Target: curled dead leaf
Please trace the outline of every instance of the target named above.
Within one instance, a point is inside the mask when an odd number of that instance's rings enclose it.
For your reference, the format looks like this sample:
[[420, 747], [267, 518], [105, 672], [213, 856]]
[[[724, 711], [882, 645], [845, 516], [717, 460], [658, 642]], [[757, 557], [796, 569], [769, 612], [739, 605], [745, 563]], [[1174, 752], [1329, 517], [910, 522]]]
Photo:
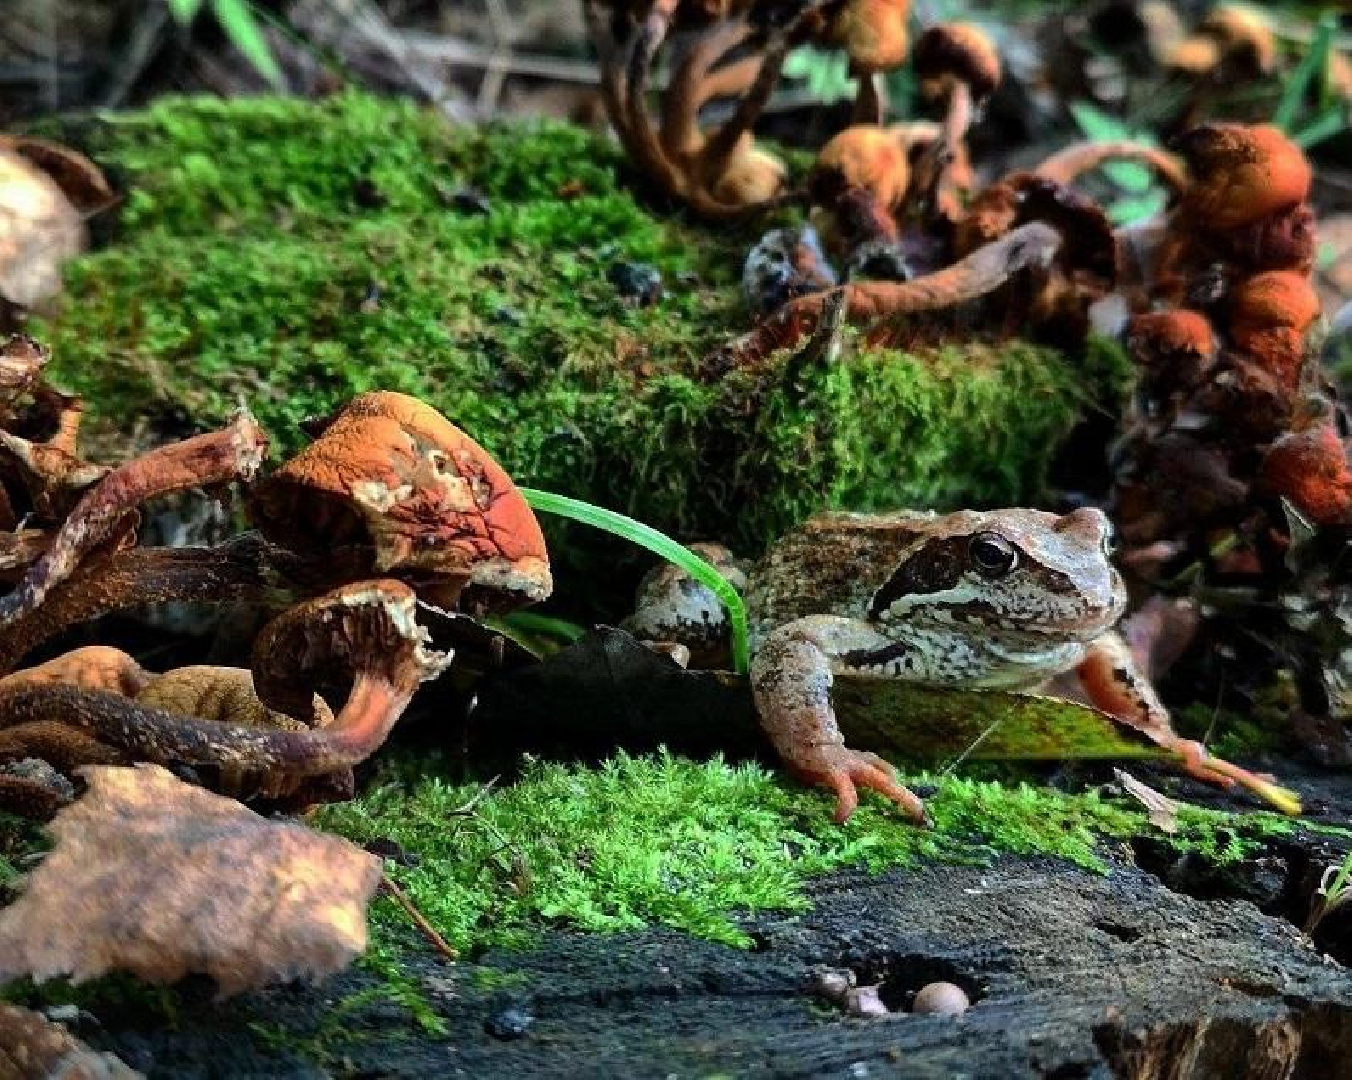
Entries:
[[20, 898], [0, 913], [0, 982], [28, 975], [39, 981], [66, 974], [78, 982], [120, 969], [154, 983], [171, 983], [191, 973], [209, 975], [224, 995], [295, 977], [320, 977], [340, 970], [366, 948], [365, 910], [381, 878], [381, 860], [342, 840], [293, 823], [263, 819], [237, 802], [188, 785], [156, 765], [131, 768], [97, 767], [84, 770], [88, 793], [58, 814], [49, 827], [56, 846], [29, 878]]
[[134, 1080], [144, 1075], [127, 1066], [113, 1054], [93, 1051], [59, 1025], [28, 1009], [13, 1005], [0, 1004], [0, 1080]]
[[14, 304], [31, 307], [58, 294], [61, 288], [61, 266], [65, 260], [81, 252], [86, 244], [86, 234], [82, 216], [50, 176], [22, 156], [12, 151], [0, 149], [0, 296]]

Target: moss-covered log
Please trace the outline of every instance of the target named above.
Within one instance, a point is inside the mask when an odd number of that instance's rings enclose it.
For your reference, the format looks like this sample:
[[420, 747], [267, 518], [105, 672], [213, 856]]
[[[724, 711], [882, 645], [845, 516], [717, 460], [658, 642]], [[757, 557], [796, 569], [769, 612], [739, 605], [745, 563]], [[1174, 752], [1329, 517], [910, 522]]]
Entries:
[[[297, 422], [372, 387], [421, 395], [481, 440], [521, 482], [601, 502], [686, 537], [719, 536], [749, 551], [823, 506], [982, 505], [1034, 498], [1054, 448], [1090, 402], [1120, 381], [1121, 366], [1109, 349], [1072, 357], [1014, 341], [976, 340], [918, 351], [852, 350], [832, 364], [785, 365], [775, 373], [707, 378], [699, 363], [712, 346], [750, 325], [736, 288], [744, 255], [764, 223], [712, 231], [636, 201], [616, 150], [604, 139], [564, 125], [455, 130], [417, 107], [352, 94], [315, 104], [288, 100], [164, 101], [145, 113], [101, 117], [76, 136], [131, 187], [118, 227], [107, 246], [73, 264], [60, 312], [36, 331], [56, 349], [56, 380], [88, 397], [94, 432], [128, 432], [138, 417], [169, 431], [213, 424], [244, 398], [286, 451], [300, 443]], [[647, 263], [662, 272], [667, 295], [651, 306], [634, 306], [611, 283], [614, 266]]]

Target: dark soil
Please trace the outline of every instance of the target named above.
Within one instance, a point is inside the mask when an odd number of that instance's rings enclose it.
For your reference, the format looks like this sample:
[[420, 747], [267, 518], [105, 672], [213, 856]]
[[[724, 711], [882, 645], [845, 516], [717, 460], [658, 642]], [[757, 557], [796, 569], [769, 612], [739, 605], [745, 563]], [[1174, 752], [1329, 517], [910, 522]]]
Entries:
[[[818, 883], [811, 914], [748, 919], [756, 949], [740, 951], [660, 930], [614, 937], [553, 933], [534, 952], [491, 952], [473, 963], [450, 964], [414, 953], [405, 966], [449, 1028], [446, 1037], [423, 1036], [402, 1007], [380, 1000], [334, 1012], [337, 1002], [376, 985], [371, 975], [353, 972], [319, 988], [294, 987], [215, 1004], [206, 989], [187, 991], [171, 1021], [159, 1009], [111, 1006], [76, 1028], [93, 1046], [114, 1051], [152, 1077], [408, 1077], [453, 1076], [684, 1077], [688, 1076], [1061, 1078], [1335, 1078], [1347, 1075], [1352, 1056], [1352, 972], [1318, 951], [1290, 922], [1235, 899], [1200, 900], [1172, 890], [1152, 874], [1124, 862], [1104, 877], [1048, 860], [1007, 859], [990, 868], [935, 867], [883, 875], [837, 874]], [[881, 998], [897, 1009], [924, 983], [942, 978], [966, 988], [975, 1004], [961, 1020], [900, 1014], [880, 1019], [849, 1018], [812, 992], [814, 971], [850, 968], [862, 982], [882, 981]]]

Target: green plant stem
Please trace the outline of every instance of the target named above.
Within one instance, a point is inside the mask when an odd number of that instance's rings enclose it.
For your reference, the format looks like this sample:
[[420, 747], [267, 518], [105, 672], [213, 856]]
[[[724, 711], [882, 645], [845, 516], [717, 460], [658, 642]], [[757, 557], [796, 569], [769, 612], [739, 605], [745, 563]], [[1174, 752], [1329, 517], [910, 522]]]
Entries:
[[746, 673], [749, 666], [748, 628], [745, 607], [739, 594], [713, 566], [683, 545], [657, 530], [623, 514], [565, 496], [536, 489], [520, 488], [521, 493], [533, 510], [562, 516], [612, 533], [640, 545], [673, 563], [714, 592], [728, 612], [731, 628], [733, 667], [739, 673]]

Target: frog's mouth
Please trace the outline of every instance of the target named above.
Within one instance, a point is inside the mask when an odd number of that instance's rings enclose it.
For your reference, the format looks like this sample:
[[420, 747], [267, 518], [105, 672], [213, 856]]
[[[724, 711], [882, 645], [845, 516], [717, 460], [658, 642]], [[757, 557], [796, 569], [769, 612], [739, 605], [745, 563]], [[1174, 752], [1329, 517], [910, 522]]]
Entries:
[[1125, 590], [1114, 591], [1109, 603], [1099, 607], [1073, 612], [1063, 617], [1016, 618], [999, 611], [984, 601], [972, 602], [947, 608], [944, 620], [962, 626], [967, 636], [979, 636], [983, 633], [1010, 642], [1026, 642], [1029, 649], [1035, 651], [1060, 643], [1087, 644], [1111, 629], [1122, 615], [1126, 605]]

